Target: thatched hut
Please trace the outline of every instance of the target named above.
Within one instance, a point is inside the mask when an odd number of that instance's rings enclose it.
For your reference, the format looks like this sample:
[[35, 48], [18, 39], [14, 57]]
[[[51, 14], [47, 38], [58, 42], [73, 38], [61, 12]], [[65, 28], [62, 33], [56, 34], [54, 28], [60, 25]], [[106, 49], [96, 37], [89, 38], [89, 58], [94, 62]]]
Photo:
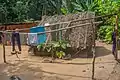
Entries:
[[[50, 33], [49, 41], [53, 41], [60, 40], [60, 39], [69, 41], [72, 46], [72, 49], [75, 50], [71, 52], [74, 52], [71, 54], [74, 54], [78, 52], [79, 51], [85, 50], [83, 51], [88, 52], [91, 54], [92, 48], [93, 43], [94, 45], [93, 36], [93, 31], [95, 27], [95, 25], [91, 25], [93, 24], [89, 25], [85, 25], [80, 27], [77, 27], [69, 29], [56, 32]], [[73, 14], [63, 15], [47, 16], [43, 16], [42, 20], [40, 21], [39, 25], [44, 25], [46, 23], [52, 24], [57, 24], [45, 28], [47, 29], [45, 30], [52, 30], [64, 28], [68, 27], [77, 26], [81, 24], [84, 24], [94, 22], [94, 19], [88, 19], [88, 20], [85, 18], [91, 18], [95, 17], [95, 14], [91, 12], [82, 12], [84, 13]], [[61, 23], [59, 24], [58, 24], [55, 23]], [[87, 20], [82, 20], [85, 19]]]

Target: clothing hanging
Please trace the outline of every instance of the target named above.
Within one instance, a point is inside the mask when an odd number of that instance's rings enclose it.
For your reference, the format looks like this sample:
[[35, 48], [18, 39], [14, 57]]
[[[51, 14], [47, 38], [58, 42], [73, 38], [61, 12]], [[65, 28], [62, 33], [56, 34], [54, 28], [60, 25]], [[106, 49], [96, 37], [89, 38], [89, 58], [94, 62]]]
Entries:
[[[0, 32], [0, 44], [1, 44], [4, 36], [3, 32]], [[0, 27], [0, 31], [1, 29], [2, 31], [5, 30], [4, 27]]]
[[11, 43], [12, 41], [12, 51], [15, 51], [15, 41], [17, 41], [17, 43], [19, 51], [21, 51], [21, 45], [19, 32], [12, 32]]
[[[39, 45], [39, 44], [44, 43], [46, 42], [46, 33], [43, 34], [37, 34], [37, 44], [33, 46], [36, 46]], [[38, 32], [45, 32], [45, 27], [43, 26], [32, 27], [32, 28], [30, 28], [30, 33], [38, 33]], [[31, 39], [30, 38], [28, 38], [28, 43], [30, 43], [31, 42]], [[28, 37], [31, 37], [29, 36], [30, 34], [28, 35]], [[34, 35], [35, 36], [35, 34]], [[32, 34], [31, 35], [32, 35]]]
[[28, 45], [30, 45], [34, 46], [38, 45], [38, 40], [37, 33], [28, 33]]
[[1, 32], [0, 33], [0, 44], [4, 43], [3, 42], [3, 37], [5, 42], [6, 40], [6, 34]]
[[2, 42], [3, 33], [1, 32], [0, 32], [0, 45]]

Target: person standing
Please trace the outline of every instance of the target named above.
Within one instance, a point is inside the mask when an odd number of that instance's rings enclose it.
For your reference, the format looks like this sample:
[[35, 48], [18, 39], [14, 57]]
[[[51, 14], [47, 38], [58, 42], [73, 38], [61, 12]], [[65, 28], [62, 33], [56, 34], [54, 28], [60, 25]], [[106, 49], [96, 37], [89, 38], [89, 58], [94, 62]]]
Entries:
[[116, 40], [117, 42], [116, 37], [116, 30], [114, 28], [114, 31], [112, 33], [112, 54], [114, 55], [115, 59], [117, 59], [116, 46], [116, 42], [117, 44]]
[[12, 32], [11, 43], [12, 41], [12, 52], [10, 53], [15, 54], [16, 54], [15, 45], [15, 41], [17, 41], [17, 43], [19, 51], [16, 52], [19, 54], [21, 54], [21, 48], [20, 35], [18, 31], [18, 29], [14, 29], [16, 30]]

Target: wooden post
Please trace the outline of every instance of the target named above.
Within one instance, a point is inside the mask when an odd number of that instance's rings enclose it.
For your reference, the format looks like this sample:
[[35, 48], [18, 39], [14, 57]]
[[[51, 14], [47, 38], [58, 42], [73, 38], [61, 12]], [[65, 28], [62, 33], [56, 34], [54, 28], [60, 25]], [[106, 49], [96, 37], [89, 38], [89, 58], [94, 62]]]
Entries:
[[[4, 63], [6, 63], [6, 59], [5, 52], [5, 41], [3, 36], [3, 41], [2, 39], [3, 45], [3, 55]], [[4, 35], [4, 31], [3, 34]]]
[[96, 79], [94, 78], [95, 72], [95, 48], [93, 48], [93, 55], [92, 68], [92, 80]]
[[93, 30], [93, 37], [92, 50], [93, 55], [92, 66], [92, 80], [93, 80], [96, 78], [94, 77], [95, 73], [95, 57], [96, 59], [95, 52], [95, 47], [96, 45], [95, 40], [96, 36], [95, 38], [96, 32], [96, 28], [94, 26], [93, 22], [91, 21], [92, 26]]
[[115, 28], [116, 36], [116, 45], [115, 56], [117, 60], [118, 58], [118, 37], [119, 39], [118, 30], [118, 15], [116, 15], [116, 24]]

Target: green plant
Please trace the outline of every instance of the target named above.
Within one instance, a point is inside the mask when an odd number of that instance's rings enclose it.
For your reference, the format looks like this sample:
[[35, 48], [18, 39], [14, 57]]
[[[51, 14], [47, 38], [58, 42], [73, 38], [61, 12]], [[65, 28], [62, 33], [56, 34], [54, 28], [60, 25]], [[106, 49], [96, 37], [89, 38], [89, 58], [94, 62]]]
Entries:
[[65, 57], [65, 52], [61, 51], [57, 52], [59, 51], [56, 51], [56, 56], [61, 59], [64, 55]]
[[[98, 33], [97, 34], [99, 35], [97, 35], [99, 39], [100, 39], [108, 43], [111, 43], [112, 39], [112, 35], [113, 29], [115, 26], [106, 25], [104, 26], [100, 26], [99, 31], [98, 29]], [[119, 23], [118, 30], [118, 35], [120, 39], [120, 25]]]
[[94, 11], [94, 9], [97, 5], [96, 1], [94, 0], [74, 0], [76, 1], [72, 2], [73, 5], [75, 10], [80, 11], [80, 12], [83, 11]]
[[112, 34], [114, 26], [113, 28], [113, 26], [109, 26], [106, 30], [105, 40], [107, 43], [111, 43], [112, 39]]
[[54, 42], [53, 45], [53, 47], [56, 52], [57, 53], [55, 53], [58, 58], [63, 58], [61, 57], [65, 56], [65, 50], [69, 47], [71, 47], [69, 43], [67, 41], [59, 40], [58, 42]]
[[39, 44], [37, 47], [38, 51], [42, 51], [50, 53], [51, 52], [53, 48], [52, 44], [48, 44], [42, 43], [43, 44]]
[[98, 38], [104, 40], [105, 38], [107, 26], [100, 26], [100, 30], [99, 28], [97, 35], [98, 33]]
[[111, 43], [112, 40], [111, 39], [114, 26], [101, 26], [99, 30], [98, 31], [98, 35], [99, 39], [100, 39], [108, 43]]
[[52, 41], [51, 43], [44, 45], [46, 44], [41, 44], [37, 46], [38, 50], [40, 51], [44, 51], [48, 52], [52, 54], [57, 54], [55, 55], [59, 58], [63, 58], [61, 57], [65, 56], [65, 52], [68, 47], [71, 47], [69, 43], [66, 41], [60, 40], [58, 41]]
[[65, 50], [67, 47], [71, 47], [69, 43], [66, 41], [60, 40], [56, 42], [51, 43], [53, 44], [53, 48], [58, 51], [63, 50]]
[[[96, 8], [96, 14], [99, 15], [103, 15], [117, 13], [119, 15], [120, 15], [119, 10], [120, 12], [120, 0], [97, 0], [97, 4], [98, 6]], [[107, 18], [105, 18], [101, 19], [105, 21], [103, 22], [108, 25], [113, 25], [114, 22], [115, 24], [115, 16], [110, 16]]]

